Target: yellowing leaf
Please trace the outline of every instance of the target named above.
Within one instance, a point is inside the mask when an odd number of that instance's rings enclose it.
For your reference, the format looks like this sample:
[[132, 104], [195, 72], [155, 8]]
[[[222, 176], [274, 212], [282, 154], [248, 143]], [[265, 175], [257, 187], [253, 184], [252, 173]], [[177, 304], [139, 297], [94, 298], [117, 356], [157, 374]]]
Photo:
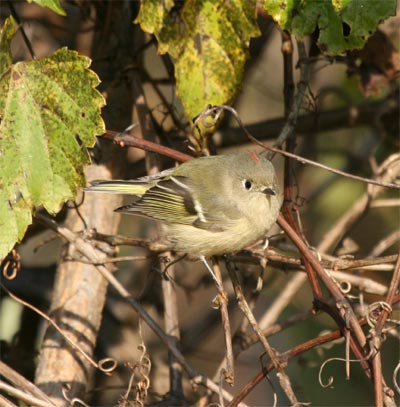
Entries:
[[153, 34], [158, 33], [163, 29], [165, 19], [168, 18], [168, 14], [171, 9], [174, 5], [174, 0], [167, 0], [163, 1], [155, 0], [146, 0], [142, 2], [138, 16], [135, 22], [139, 22], [143, 31]]
[[95, 88], [99, 82], [97, 76], [89, 70], [90, 60], [64, 48], [58, 51], [51, 56], [40, 60], [16, 63], [7, 67], [0, 79], [0, 158], [0, 258], [4, 256], [24, 234], [31, 220], [31, 213], [35, 207], [44, 206], [49, 212], [56, 213], [63, 202], [74, 197], [77, 188], [84, 185], [83, 166], [90, 162], [86, 148], [94, 145], [96, 135], [104, 133], [104, 125], [99, 112], [104, 103], [103, 98]]
[[17, 24], [13, 18], [8, 18], [5, 22], [0, 35], [0, 78], [9, 67], [12, 62], [12, 58], [10, 48], [10, 43], [17, 30]]
[[173, 57], [175, 64], [177, 91], [189, 117], [194, 118], [209, 104], [213, 105], [230, 103], [240, 88], [250, 38], [259, 35], [259, 31], [256, 20], [255, 0], [232, 0], [228, 2], [224, 0], [187, 0], [181, 7], [175, 6], [170, 2], [162, 2], [151, 0], [143, 0], [140, 13], [136, 22], [140, 23], [143, 30], [154, 34], [157, 38], [160, 53], [168, 52]]
[[65, 11], [62, 7], [59, 0], [26, 0], [30, 3], [34, 2], [35, 3], [42, 7], [47, 7], [49, 8], [56, 13], [62, 16], [66, 16], [66, 12]]

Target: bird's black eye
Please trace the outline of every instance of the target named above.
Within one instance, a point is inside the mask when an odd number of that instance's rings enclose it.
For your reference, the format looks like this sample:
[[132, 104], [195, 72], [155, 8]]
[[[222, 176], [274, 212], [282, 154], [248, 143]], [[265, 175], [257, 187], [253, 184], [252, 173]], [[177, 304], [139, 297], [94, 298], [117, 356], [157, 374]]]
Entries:
[[249, 191], [250, 190], [251, 190], [253, 184], [252, 183], [250, 180], [243, 180], [243, 185], [245, 188], [245, 189]]

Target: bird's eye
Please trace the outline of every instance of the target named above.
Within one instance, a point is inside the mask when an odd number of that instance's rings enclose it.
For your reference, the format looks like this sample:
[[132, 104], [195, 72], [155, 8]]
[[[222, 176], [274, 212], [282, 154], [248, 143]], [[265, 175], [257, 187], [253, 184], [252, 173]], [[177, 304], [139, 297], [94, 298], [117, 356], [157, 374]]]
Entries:
[[253, 184], [252, 183], [250, 180], [243, 180], [243, 185], [245, 188], [245, 189], [249, 191], [250, 190], [251, 190]]

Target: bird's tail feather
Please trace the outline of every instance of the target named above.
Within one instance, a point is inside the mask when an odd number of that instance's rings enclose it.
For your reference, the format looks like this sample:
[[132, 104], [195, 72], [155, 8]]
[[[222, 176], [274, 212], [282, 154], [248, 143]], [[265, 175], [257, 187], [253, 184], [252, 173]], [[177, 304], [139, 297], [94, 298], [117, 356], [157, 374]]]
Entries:
[[97, 181], [93, 181], [89, 187], [85, 188], [85, 191], [90, 192], [101, 192], [116, 193], [134, 195], [141, 196], [152, 186], [147, 183], [138, 181], [132, 181], [116, 180], [104, 181], [101, 180]]

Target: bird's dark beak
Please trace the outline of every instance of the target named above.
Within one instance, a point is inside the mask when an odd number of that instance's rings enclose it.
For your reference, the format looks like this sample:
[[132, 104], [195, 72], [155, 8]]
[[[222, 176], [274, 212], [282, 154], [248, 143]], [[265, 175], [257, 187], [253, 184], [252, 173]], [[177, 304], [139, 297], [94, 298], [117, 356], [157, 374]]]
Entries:
[[266, 195], [275, 196], [276, 194], [276, 193], [272, 188], [266, 187], [268, 188], [265, 188], [262, 192]]

